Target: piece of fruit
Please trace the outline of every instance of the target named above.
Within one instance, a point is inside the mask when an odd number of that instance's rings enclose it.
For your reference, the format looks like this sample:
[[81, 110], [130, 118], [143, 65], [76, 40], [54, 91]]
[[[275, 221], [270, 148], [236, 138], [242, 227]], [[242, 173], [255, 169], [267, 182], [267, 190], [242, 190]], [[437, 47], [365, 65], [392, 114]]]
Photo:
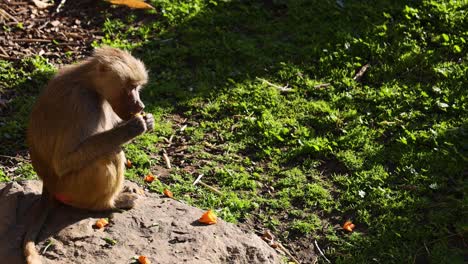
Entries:
[[355, 227], [355, 226], [351, 221], [347, 221], [343, 224], [342, 228], [347, 231], [350, 232], [352, 232]]
[[144, 181], [148, 183], [149, 183], [153, 182], [156, 178], [155, 176], [150, 173], [149, 174], [145, 176]]
[[105, 0], [108, 2], [114, 5], [119, 5], [126, 6], [130, 8], [139, 9], [155, 9], [154, 7], [147, 3], [141, 0]]
[[164, 195], [170, 198], [173, 198], [173, 194], [170, 190], [166, 189], [165, 188], [163, 192], [164, 194]]
[[149, 259], [145, 256], [139, 256], [138, 259], [139, 263], [142, 264], [149, 264], [151, 263]]
[[199, 220], [200, 223], [211, 225], [212, 224], [216, 224], [217, 222], [217, 217], [210, 209], [203, 214]]
[[127, 168], [131, 168], [132, 167], [132, 163], [128, 158], [125, 164]]
[[107, 220], [108, 219], [102, 218], [100, 219], [98, 219], [95, 224], [95, 226], [99, 229], [100, 229], [108, 225], [109, 224]]

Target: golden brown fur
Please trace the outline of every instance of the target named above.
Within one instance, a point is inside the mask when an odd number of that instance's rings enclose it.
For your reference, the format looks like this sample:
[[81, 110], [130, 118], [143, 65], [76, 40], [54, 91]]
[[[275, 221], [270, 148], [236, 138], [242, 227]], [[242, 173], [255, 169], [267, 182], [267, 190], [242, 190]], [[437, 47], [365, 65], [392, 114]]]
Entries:
[[[54, 76], [36, 102], [31, 115], [27, 136], [33, 166], [44, 184], [43, 197], [65, 197], [62, 202], [75, 207], [94, 210], [104, 210], [119, 207], [132, 207], [135, 196], [121, 193], [124, 176], [124, 164], [125, 158], [121, 146], [142, 133], [153, 128], [154, 120], [151, 115], [135, 116], [144, 106], [139, 97], [139, 88], [146, 83], [148, 77], [143, 63], [124, 51], [107, 47], [97, 49], [92, 57], [80, 63], [64, 67]], [[39, 256], [35, 250], [31, 235], [25, 237], [25, 253], [29, 263], [40, 263]]]

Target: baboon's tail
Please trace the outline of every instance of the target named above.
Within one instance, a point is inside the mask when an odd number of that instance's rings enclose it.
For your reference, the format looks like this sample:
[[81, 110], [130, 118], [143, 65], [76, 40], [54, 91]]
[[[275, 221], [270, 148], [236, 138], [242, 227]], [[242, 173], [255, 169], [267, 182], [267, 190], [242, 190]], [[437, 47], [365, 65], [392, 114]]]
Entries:
[[36, 216], [38, 218], [32, 219], [31, 224], [27, 230], [23, 242], [24, 255], [26, 259], [26, 264], [42, 264], [41, 258], [35, 246], [35, 241], [37, 238], [42, 227], [45, 223], [50, 212], [56, 203], [53, 198], [47, 192], [44, 187], [39, 205], [35, 207], [37, 209], [35, 213], [31, 218]]

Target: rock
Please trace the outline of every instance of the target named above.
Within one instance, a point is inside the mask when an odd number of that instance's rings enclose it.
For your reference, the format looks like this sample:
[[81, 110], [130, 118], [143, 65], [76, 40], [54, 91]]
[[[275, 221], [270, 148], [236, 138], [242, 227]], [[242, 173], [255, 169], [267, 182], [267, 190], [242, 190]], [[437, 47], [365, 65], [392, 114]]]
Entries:
[[[43, 257], [44, 264], [67, 263], [93, 264], [98, 263], [136, 263], [134, 256], [145, 255], [154, 263], [282, 263], [280, 255], [255, 234], [242, 231], [238, 226], [221, 220], [215, 225], [201, 225], [196, 221], [204, 212], [200, 209], [192, 207], [175, 200], [152, 193], [147, 193], [138, 200], [136, 207], [128, 211], [118, 212], [91, 212], [62, 205], [51, 213], [39, 236], [37, 247]], [[24, 263], [21, 246], [28, 216], [33, 216], [31, 208], [38, 201], [42, 183], [38, 181], [28, 181], [19, 183], [0, 184], [0, 258], [2, 263]], [[109, 225], [101, 230], [92, 227], [98, 218], [109, 218]], [[135, 183], [126, 182], [127, 187], [134, 189]]]

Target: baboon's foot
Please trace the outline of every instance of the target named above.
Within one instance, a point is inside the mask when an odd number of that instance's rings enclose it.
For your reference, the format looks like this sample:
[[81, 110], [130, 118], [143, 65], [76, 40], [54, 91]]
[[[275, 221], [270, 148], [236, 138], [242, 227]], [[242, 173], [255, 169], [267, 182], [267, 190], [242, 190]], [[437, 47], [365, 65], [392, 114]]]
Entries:
[[138, 185], [134, 184], [136, 185], [128, 185], [124, 186], [124, 187], [122, 191], [124, 193], [134, 193], [140, 195], [144, 195], [144, 190], [138, 187]]
[[126, 210], [131, 209], [136, 205], [138, 198], [139, 200], [139, 195], [135, 193], [123, 192], [117, 197], [117, 198], [115, 201], [115, 207], [119, 209], [123, 209]]

